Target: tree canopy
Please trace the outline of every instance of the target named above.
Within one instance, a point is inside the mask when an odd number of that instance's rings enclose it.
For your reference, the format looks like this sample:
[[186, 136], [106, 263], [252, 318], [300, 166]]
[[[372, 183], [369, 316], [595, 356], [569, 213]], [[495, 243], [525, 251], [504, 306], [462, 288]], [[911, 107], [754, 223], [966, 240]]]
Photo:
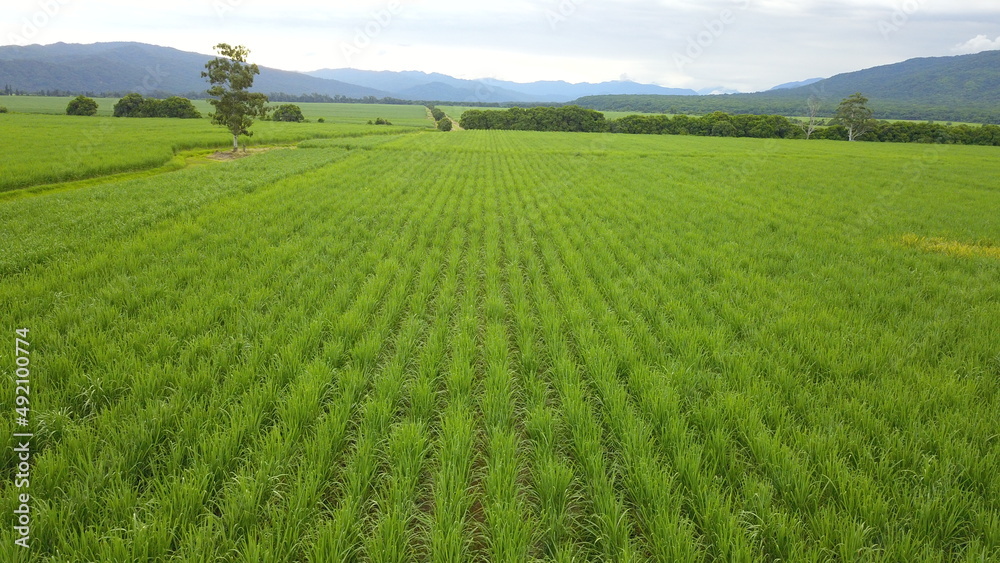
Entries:
[[284, 104], [277, 107], [271, 115], [274, 121], [295, 122], [303, 122], [305, 119], [299, 106], [294, 104]]
[[118, 117], [158, 117], [181, 118], [200, 118], [201, 115], [190, 100], [175, 95], [162, 100], [151, 98], [145, 98], [137, 93], [130, 93], [123, 97], [115, 104], [113, 116]]
[[565, 106], [563, 107], [537, 107], [525, 109], [517, 107], [506, 110], [467, 110], [461, 117], [460, 124], [463, 129], [486, 129], [587, 132], [599, 132], [606, 131], [608, 127], [603, 114], [596, 111], [575, 106]]
[[835, 123], [844, 126], [848, 132], [848, 141], [855, 141], [859, 137], [870, 131], [874, 124], [873, 114], [871, 109], [868, 108], [868, 99], [860, 93], [855, 93], [842, 101], [837, 110]]
[[233, 150], [238, 150], [238, 139], [239, 135], [252, 136], [250, 129], [255, 117], [264, 117], [266, 113], [267, 96], [261, 93], [252, 93], [247, 90], [252, 87], [255, 75], [260, 74], [258, 65], [246, 63], [250, 51], [244, 46], [231, 46], [225, 43], [220, 43], [214, 47], [221, 56], [207, 62], [201, 76], [208, 79], [211, 86], [206, 93], [216, 99], [209, 100], [215, 109], [211, 116], [213, 123], [226, 127], [233, 136]]
[[97, 102], [91, 98], [81, 95], [80, 95], [69, 102], [66, 112], [69, 115], [91, 116], [96, 115], [98, 107]]

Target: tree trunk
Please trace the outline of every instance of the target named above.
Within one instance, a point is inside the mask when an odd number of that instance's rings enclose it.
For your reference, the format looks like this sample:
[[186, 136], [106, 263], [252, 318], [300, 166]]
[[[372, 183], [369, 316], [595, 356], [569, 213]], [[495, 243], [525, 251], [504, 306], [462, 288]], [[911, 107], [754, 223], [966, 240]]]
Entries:
[[234, 134], [233, 139], [233, 151], [234, 153], [238, 151], [238, 136]]

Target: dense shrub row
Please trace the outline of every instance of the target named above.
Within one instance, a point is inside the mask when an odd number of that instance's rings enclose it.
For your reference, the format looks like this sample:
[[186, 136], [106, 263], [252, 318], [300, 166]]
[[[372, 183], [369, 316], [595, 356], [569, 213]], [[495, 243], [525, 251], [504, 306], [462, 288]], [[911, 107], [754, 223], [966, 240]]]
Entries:
[[511, 108], [507, 110], [468, 110], [461, 117], [460, 124], [463, 129], [487, 129], [510, 130], [593, 132], [601, 132], [608, 131], [608, 123], [602, 113], [576, 106], [555, 107]]
[[[461, 118], [461, 126], [466, 129], [477, 129], [604, 132], [634, 134], [654, 134], [799, 139], [806, 138], [804, 123], [778, 115], [738, 115], [716, 112], [697, 117], [682, 115], [631, 115], [607, 121], [602, 113], [574, 106], [559, 107], [513, 108], [506, 110], [467, 110]], [[858, 139], [865, 141], [888, 142], [914, 142], [1000, 146], [1000, 126], [993, 125], [977, 126], [911, 122], [896, 122], [878, 121], [872, 130]], [[847, 140], [847, 131], [842, 125], [818, 127], [810, 137], [816, 139]]]
[[113, 112], [114, 117], [157, 117], [180, 118], [200, 118], [201, 115], [189, 99], [176, 96], [172, 96], [165, 99], [147, 98], [137, 93], [130, 93], [123, 97], [115, 104]]
[[444, 111], [432, 105], [426, 105], [426, 107], [431, 114], [431, 116], [436, 123], [436, 128], [440, 131], [447, 132], [452, 130], [454, 125], [451, 119], [446, 114]]
[[428, 105], [430, 106], [426, 106], [430, 112], [435, 122], [439, 122], [447, 116], [444, 111], [432, 105]]
[[969, 125], [953, 125], [925, 122], [892, 122], [878, 121], [872, 131], [861, 137], [861, 140], [885, 142], [908, 142], [1000, 146], [1000, 126], [994, 125], [973, 126]]

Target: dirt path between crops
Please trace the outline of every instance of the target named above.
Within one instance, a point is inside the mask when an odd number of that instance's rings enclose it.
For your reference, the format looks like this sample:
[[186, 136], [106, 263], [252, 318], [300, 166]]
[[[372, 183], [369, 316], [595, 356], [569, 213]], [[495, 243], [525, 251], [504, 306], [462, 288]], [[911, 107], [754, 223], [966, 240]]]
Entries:
[[245, 149], [241, 149], [235, 152], [231, 150], [217, 151], [207, 156], [208, 159], [219, 161], [230, 161], [242, 158], [256, 154], [280, 148], [290, 148], [288, 147], [276, 147], [262, 147]]
[[[458, 120], [454, 119], [449, 114], [445, 114], [446, 117], [451, 120], [453, 127], [452, 131], [460, 131], [464, 130], [460, 125]], [[430, 109], [425, 106], [426, 114], [428, 119], [433, 123], [437, 123], [434, 119], [433, 115]]]

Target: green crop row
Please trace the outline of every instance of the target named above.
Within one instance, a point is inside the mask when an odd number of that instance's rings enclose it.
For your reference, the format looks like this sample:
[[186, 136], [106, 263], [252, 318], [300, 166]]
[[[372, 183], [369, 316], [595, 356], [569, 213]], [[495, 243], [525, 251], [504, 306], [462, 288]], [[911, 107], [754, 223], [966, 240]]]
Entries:
[[[452, 133], [317, 140], [219, 165], [1, 201], [0, 303], [10, 330], [30, 327], [32, 347], [32, 553], [34, 560], [361, 561], [976, 561], [1000, 558], [1000, 421], [1000, 284], [997, 158], [990, 148], [695, 138], [469, 131]], [[15, 454], [11, 437], [0, 456], [0, 513], [13, 513]], [[9, 526], [0, 532], [0, 549], [20, 559]], [[0, 364], [13, 365], [10, 346], [0, 349]], [[0, 428], [11, 436], [15, 420], [5, 415]], [[5, 394], [0, 411], [13, 412], [13, 395]]]

